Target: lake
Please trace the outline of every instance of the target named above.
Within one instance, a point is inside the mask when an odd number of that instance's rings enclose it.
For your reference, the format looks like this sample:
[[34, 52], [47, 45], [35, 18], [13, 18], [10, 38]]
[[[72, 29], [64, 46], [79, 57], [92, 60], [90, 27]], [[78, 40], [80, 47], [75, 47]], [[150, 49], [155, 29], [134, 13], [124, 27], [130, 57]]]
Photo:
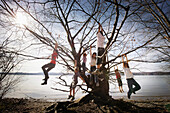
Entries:
[[[57, 82], [59, 82], [60, 81], [56, 78], [60, 76], [58, 75], [51, 75], [48, 81], [48, 85], [46, 85], [42, 86], [41, 83], [43, 82], [42, 80], [44, 76], [42, 75], [16, 75], [18, 76], [22, 76], [22, 80], [21, 83], [19, 83], [17, 88], [9, 93], [6, 97], [11, 98], [30, 98], [43, 99], [57, 101], [67, 100], [69, 93], [70, 92], [63, 92], [51, 89], [52, 88], [56, 88], [63, 89], [69, 91], [69, 87], [64, 87], [56, 83]], [[170, 99], [170, 75], [135, 75], [134, 77], [136, 81], [140, 84], [142, 89], [135, 94], [132, 94], [132, 99], [153, 98], [166, 98]], [[122, 76], [123, 87], [124, 91], [123, 93], [120, 93], [119, 90], [117, 83], [111, 84], [110, 85], [110, 95], [114, 98], [123, 98], [127, 99], [126, 94], [127, 96], [127, 91], [128, 89], [126, 80], [124, 76]], [[82, 97], [82, 96], [87, 94], [88, 93], [84, 93], [81, 89], [77, 88], [78, 90], [76, 94], [76, 99]], [[68, 83], [69, 85], [72, 81], [72, 75], [68, 75], [63, 77]], [[79, 80], [78, 84], [81, 84], [82, 82], [80, 79]]]

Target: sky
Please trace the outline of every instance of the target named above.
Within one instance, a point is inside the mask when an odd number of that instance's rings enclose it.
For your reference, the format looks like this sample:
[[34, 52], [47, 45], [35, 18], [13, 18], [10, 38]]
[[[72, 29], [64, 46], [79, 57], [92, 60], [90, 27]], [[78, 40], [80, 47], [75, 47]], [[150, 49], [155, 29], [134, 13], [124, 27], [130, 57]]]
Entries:
[[[27, 54], [38, 55], [36, 56], [42, 57], [51, 55], [52, 51], [44, 45], [42, 44], [38, 44], [38, 40], [34, 40], [33, 36], [31, 35], [28, 36], [28, 35], [18, 38], [20, 34], [21, 35], [24, 35], [21, 33], [25, 33], [24, 29], [23, 31], [18, 33], [18, 34], [13, 35], [16, 39], [21, 41], [19, 45], [22, 48], [26, 47], [33, 43], [33, 44], [37, 44], [37, 46], [35, 45], [32, 46], [24, 51]], [[45, 64], [49, 63], [51, 61], [49, 60], [45, 60], [41, 59], [43, 60], [38, 60], [26, 61], [22, 62], [18, 67], [20, 72], [42, 72], [42, 71], [41, 67]], [[43, 33], [42, 35], [46, 36], [47, 34], [46, 35], [45, 31], [38, 31], [37, 29], [39, 26], [34, 22], [32, 20], [28, 15], [22, 13], [22, 11], [18, 10], [16, 11], [19, 12], [16, 16], [17, 16], [14, 24], [21, 27], [22, 28], [23, 26], [21, 25], [27, 25], [34, 30], [39, 33]], [[135, 69], [131, 70], [135, 72], [140, 70], [140, 71], [150, 72], [153, 71], [162, 71], [162, 69], [160, 68], [162, 64], [146, 63], [138, 63], [130, 62], [131, 69], [132, 68], [138, 68], [139, 70]], [[55, 29], [51, 29], [52, 31], [54, 36], [58, 36], [64, 34], [63, 29], [57, 24], [53, 27], [58, 29], [55, 31], [53, 31]], [[50, 72], [62, 72], [66, 69], [64, 69], [58, 64], [56, 64], [56, 67]], [[89, 67], [90, 57], [88, 54], [87, 59], [88, 59], [87, 64], [88, 69]], [[129, 57], [130, 58], [136, 55], [134, 54], [130, 54]], [[147, 56], [151, 58], [154, 54], [155, 53], [151, 53], [151, 55]], [[119, 69], [122, 69], [122, 65], [118, 65]], [[140, 34], [134, 34], [132, 35], [137, 37]], [[138, 41], [142, 41], [142, 38], [137, 38], [141, 40]], [[122, 60], [120, 59], [116, 60], [118, 61], [118, 62]], [[96, 49], [93, 49], [93, 51], [96, 51]], [[35, 9], [38, 10], [38, 8]], [[142, 34], [141, 32], [140, 36]], [[62, 43], [62, 42], [63, 41], [59, 42]], [[138, 44], [135, 45], [138, 46]], [[129, 30], [128, 28], [127, 31]], [[7, 35], [9, 35], [8, 33]], [[17, 35], [18, 37], [16, 37]], [[42, 18], [43, 20], [43, 17]], [[101, 20], [102, 22], [102, 19]], [[33, 28], [34, 27], [36, 28]]]

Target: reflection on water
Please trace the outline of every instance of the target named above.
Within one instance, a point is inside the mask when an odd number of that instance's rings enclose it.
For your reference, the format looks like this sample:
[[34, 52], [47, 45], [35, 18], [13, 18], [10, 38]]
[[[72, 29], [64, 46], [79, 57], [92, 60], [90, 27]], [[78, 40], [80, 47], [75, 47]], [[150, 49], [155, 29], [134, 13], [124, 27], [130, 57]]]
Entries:
[[[64, 100], [68, 97], [69, 93], [70, 92], [63, 92], [51, 89], [51, 87], [56, 88], [64, 89], [68, 91], [69, 91], [69, 87], [64, 87], [55, 83], [59, 80], [55, 78], [59, 76], [50, 76], [50, 78], [48, 81], [48, 85], [43, 86], [39, 84], [41, 84], [43, 76], [39, 75], [21, 75], [24, 76], [22, 82], [20, 83], [18, 88], [14, 91], [13, 91], [6, 96], [7, 97], [22, 98], [29, 97], [41, 99], [55, 99]], [[136, 95], [132, 95], [132, 96], [141, 97], [160, 96], [166, 96], [170, 97], [170, 77], [165, 75], [153, 76], [155, 75], [146, 76], [142, 76], [136, 75], [135, 78], [136, 81], [140, 84], [142, 89], [139, 91], [138, 91]], [[127, 84], [125, 79], [123, 75], [122, 78], [124, 93], [120, 93], [118, 87], [117, 82], [115, 85], [111, 84], [110, 85], [110, 95], [112, 95], [114, 97], [126, 97], [127, 91]], [[87, 94], [83, 93], [82, 94], [82, 90], [78, 90], [78, 91], [76, 94], [76, 98], [79, 98]], [[72, 81], [72, 77], [71, 75], [63, 77], [65, 78], [69, 85]], [[79, 84], [83, 83], [81, 82], [83, 81], [79, 80]]]

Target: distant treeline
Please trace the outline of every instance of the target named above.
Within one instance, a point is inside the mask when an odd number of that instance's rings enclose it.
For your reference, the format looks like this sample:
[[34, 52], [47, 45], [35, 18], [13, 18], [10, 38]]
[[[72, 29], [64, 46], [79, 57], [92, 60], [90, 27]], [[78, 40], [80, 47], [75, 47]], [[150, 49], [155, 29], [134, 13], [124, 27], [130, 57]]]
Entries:
[[135, 72], [132, 74], [137, 75], [170, 75], [170, 72]]
[[[170, 72], [133, 72], [134, 75], [170, 75]], [[21, 72], [17, 72], [15, 73], [8, 73], [11, 75], [43, 75], [43, 73], [39, 72], [41, 73], [29, 73]], [[63, 74], [67, 75], [71, 75], [74, 73], [50, 73], [50, 75], [63, 75]], [[3, 74], [1, 71], [0, 74]], [[122, 74], [123, 74], [123, 73], [122, 72]]]

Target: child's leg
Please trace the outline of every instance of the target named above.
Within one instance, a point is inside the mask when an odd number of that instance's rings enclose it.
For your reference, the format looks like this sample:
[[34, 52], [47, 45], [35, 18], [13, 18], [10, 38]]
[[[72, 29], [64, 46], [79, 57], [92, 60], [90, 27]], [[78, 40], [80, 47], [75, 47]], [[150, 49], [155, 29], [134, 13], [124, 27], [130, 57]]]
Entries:
[[49, 71], [55, 67], [55, 64], [50, 63], [47, 70], [47, 78], [49, 78], [48, 73]]
[[121, 89], [122, 92], [124, 92], [122, 87], [123, 83], [122, 85], [122, 79], [120, 77], [119, 83], [120, 81], [120, 85], [119, 85]]
[[74, 100], [75, 98], [75, 86], [73, 89], [73, 95], [71, 100]]
[[47, 73], [48, 72], [56, 66], [54, 65], [53, 65], [49, 66], [49, 68], [47, 69]]
[[70, 94], [68, 98], [69, 100], [72, 96], [71, 94], [72, 90], [70, 87], [70, 89]]
[[92, 74], [91, 73], [90, 81], [93, 85], [95, 83], [94, 79], [94, 75]]
[[49, 65], [50, 63], [46, 64], [42, 66], [43, 73], [44, 71], [45, 79], [48, 74], [46, 69]]
[[73, 84], [71, 82], [70, 90], [70, 94], [68, 98], [69, 100], [72, 96], [72, 93], [71, 95]]
[[84, 74], [86, 70], [86, 66], [84, 62], [82, 64], [83, 72]]
[[121, 88], [122, 92], [124, 92], [123, 89], [122, 85]]
[[73, 90], [72, 88], [73, 91], [73, 93], [72, 100], [76, 99], [75, 98], [75, 89], [78, 82], [79, 81], [74, 81]]
[[94, 75], [94, 82], [96, 85], [97, 81], [97, 77], [98, 76]]
[[95, 80], [96, 86], [99, 86], [99, 82], [98, 77], [99, 76], [95, 75]]
[[141, 87], [133, 78], [133, 85], [135, 86], [132, 91], [135, 93], [135, 91], [137, 91], [141, 89]]
[[119, 91], [122, 92], [120, 86], [119, 87]]
[[[47, 83], [48, 78], [49, 78], [48, 74], [49, 68], [51, 71], [50, 67], [51, 68], [55, 66], [55, 63], [54, 65], [50, 63], [47, 63], [49, 64], [44, 64], [46, 65], [42, 66], [43, 73], [44, 71], [45, 78], [43, 80], [45, 81], [40, 85], [46, 85]], [[47, 67], [47, 71], [46, 69]]]
[[70, 88], [70, 96], [72, 96], [71, 91], [72, 93], [72, 88]]
[[[55, 64], [47, 63], [49, 64], [45, 64], [43, 67], [42, 65], [42, 69], [45, 75], [45, 79], [48, 79], [49, 78], [48, 73], [51, 69], [55, 67]], [[47, 71], [46, 69], [47, 67]]]
[[132, 93], [133, 87], [132, 88], [133, 83], [132, 79], [129, 79], [127, 80], [128, 84], [129, 92]]
[[101, 56], [102, 56], [104, 52], [104, 48], [98, 48], [98, 55], [99, 57], [98, 56], [97, 59], [97, 69], [99, 70], [102, 65], [103, 59], [104, 58], [98, 58]]
[[83, 76], [79, 76], [81, 80], [85, 83], [85, 80], [81, 77]]
[[117, 80], [120, 92], [122, 93], [121, 87], [122, 83], [121, 79], [119, 78], [117, 78]]
[[130, 97], [132, 93], [132, 82], [133, 84], [132, 79], [127, 79], [128, 87], [129, 88], [128, 95], [129, 100], [130, 98]]
[[73, 88], [73, 98], [75, 95], [75, 88]]

